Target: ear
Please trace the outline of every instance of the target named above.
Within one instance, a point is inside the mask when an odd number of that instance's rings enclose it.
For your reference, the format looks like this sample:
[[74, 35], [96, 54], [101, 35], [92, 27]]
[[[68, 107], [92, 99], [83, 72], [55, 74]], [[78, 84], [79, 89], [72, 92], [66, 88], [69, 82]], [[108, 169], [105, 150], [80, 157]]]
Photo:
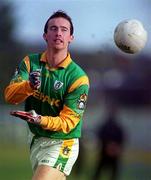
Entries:
[[72, 34], [70, 37], [69, 43], [70, 43], [74, 40], [74, 36]]
[[47, 40], [46, 33], [43, 33], [43, 38], [47, 43]]

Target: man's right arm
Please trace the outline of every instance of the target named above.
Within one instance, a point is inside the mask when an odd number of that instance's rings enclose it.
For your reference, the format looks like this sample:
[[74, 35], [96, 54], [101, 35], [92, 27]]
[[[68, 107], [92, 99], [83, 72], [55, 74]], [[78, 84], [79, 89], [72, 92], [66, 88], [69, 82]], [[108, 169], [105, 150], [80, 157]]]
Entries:
[[15, 74], [12, 79], [10, 83], [6, 88], [4, 92], [4, 94], [6, 102], [13, 104], [18, 104], [22, 102], [28, 97], [34, 93], [34, 91], [30, 84], [29, 80], [29, 69], [30, 71], [29, 62], [29, 58], [27, 55], [21, 62], [15, 73]]
[[33, 92], [34, 92], [29, 83], [29, 81], [21, 81], [23, 82], [10, 83], [6, 88], [4, 92], [4, 94], [6, 102], [13, 104], [17, 104], [22, 103], [25, 99], [33, 94]]

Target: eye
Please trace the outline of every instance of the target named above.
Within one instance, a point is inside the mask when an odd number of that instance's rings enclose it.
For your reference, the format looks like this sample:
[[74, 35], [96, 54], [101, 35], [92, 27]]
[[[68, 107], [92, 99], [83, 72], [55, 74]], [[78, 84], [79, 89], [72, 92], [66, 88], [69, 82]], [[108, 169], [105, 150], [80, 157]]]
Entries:
[[49, 29], [52, 31], [57, 31], [58, 28], [55, 26], [51, 26]]
[[60, 29], [62, 30], [61, 31], [65, 32], [68, 31], [68, 28], [64, 27]]

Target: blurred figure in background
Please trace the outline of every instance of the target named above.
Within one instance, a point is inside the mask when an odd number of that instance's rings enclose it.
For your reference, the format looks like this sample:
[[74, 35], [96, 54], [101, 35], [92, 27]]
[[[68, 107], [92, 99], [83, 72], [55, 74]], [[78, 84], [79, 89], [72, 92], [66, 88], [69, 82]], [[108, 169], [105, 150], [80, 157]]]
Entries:
[[103, 124], [100, 124], [97, 126], [96, 133], [98, 140], [98, 147], [99, 155], [97, 165], [95, 168], [95, 171], [92, 180], [96, 180], [102, 177], [103, 172], [111, 173], [110, 174], [110, 180], [116, 180], [118, 179], [118, 175], [120, 163], [120, 160], [123, 149], [123, 145], [125, 140], [125, 134], [123, 130], [123, 128], [118, 121], [119, 121], [116, 115], [117, 115], [118, 111], [117, 105], [113, 104], [115, 105], [110, 105], [107, 110], [108, 114]]

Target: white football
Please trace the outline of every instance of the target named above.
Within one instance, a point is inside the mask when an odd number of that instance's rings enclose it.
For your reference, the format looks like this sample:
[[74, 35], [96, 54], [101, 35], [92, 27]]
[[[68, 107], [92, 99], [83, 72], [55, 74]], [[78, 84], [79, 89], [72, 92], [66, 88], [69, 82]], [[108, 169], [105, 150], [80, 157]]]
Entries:
[[147, 41], [147, 32], [144, 28], [143, 24], [138, 20], [134, 19], [129, 19], [131, 20], [125, 20], [119, 23], [116, 27], [114, 33], [114, 40], [116, 45], [124, 52], [132, 54], [139, 52], [144, 48]]

